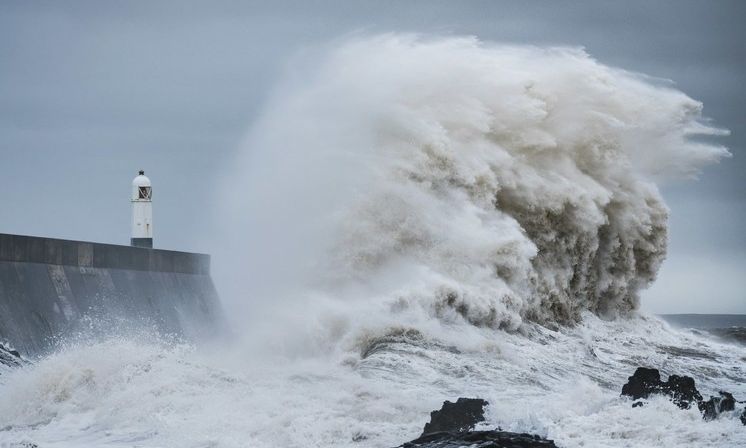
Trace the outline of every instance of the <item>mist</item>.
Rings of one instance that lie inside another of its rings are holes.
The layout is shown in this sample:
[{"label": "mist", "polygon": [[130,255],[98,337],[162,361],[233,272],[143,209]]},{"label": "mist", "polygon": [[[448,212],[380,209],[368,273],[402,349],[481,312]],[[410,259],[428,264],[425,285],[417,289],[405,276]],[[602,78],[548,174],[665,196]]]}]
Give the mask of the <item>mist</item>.
[{"label": "mist", "polygon": [[215,256],[229,267],[219,282],[227,287],[223,298],[236,325],[253,331],[271,321],[265,340],[298,332],[300,341],[326,325],[331,347],[346,335],[351,346],[363,332],[432,319],[514,330],[527,320],[552,325],[577,322],[586,310],[608,319],[639,310],[641,292],[654,281],[667,253],[668,213],[658,185],[694,177],[703,167],[730,155],[722,145],[704,143],[696,137],[728,135],[702,117],[702,104],[672,88],[640,75],[602,65],[580,48],[502,45],[471,38],[391,34],[346,36],[309,51],[292,61],[247,137],[223,190],[224,250]]}]

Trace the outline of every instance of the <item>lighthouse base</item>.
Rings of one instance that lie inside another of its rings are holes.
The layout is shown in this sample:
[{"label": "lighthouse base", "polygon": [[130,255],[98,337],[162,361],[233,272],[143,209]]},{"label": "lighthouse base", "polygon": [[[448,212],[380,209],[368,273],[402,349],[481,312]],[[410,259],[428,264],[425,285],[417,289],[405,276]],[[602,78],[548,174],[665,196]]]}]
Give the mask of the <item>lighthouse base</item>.
[{"label": "lighthouse base", "polygon": [[135,247],[152,248],[153,246],[153,239],[151,238],[131,238],[131,246]]}]

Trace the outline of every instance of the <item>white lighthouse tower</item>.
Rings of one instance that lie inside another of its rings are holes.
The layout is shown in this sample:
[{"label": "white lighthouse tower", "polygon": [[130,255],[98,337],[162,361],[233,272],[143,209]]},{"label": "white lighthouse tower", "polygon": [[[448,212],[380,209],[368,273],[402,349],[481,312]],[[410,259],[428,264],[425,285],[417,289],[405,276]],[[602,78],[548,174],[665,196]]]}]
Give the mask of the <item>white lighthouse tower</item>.
[{"label": "white lighthouse tower", "polygon": [[131,246],[153,248],[152,196],[152,186],[149,178],[144,175],[144,171],[140,170],[139,175],[134,178],[132,182],[132,193],[131,197],[132,209],[132,221]]}]

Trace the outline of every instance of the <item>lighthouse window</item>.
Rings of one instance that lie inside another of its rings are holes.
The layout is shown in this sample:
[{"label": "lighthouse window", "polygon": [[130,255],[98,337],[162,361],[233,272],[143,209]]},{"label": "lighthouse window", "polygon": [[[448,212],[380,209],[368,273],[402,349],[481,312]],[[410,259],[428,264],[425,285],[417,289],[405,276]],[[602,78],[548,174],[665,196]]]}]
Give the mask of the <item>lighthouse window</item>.
[{"label": "lighthouse window", "polygon": [[139,196],[138,194],[139,199],[151,199],[151,193],[152,195],[151,187],[139,187]]}]

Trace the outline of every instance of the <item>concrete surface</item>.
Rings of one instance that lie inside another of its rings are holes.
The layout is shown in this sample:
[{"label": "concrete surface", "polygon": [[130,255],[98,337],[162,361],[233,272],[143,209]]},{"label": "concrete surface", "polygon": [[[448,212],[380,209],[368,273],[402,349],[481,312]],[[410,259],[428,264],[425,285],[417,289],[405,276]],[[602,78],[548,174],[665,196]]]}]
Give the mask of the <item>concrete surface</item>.
[{"label": "concrete surface", "polygon": [[185,338],[197,338],[216,331],[220,325],[222,316],[218,297],[210,275],[210,255],[6,234],[0,234],[0,338],[27,356],[39,355],[54,349],[59,342],[77,334],[114,333],[142,329]]}]

